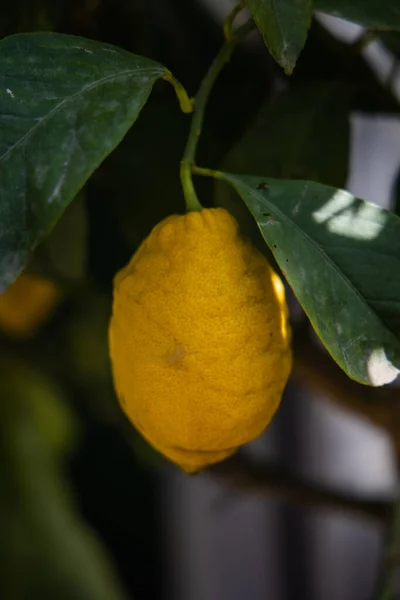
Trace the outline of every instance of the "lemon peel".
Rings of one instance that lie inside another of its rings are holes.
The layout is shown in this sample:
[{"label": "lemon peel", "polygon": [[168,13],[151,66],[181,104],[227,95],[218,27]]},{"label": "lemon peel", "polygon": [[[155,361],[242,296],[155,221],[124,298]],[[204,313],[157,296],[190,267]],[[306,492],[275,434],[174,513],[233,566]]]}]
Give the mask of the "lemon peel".
[{"label": "lemon peel", "polygon": [[225,209],[217,208],[170,216],[156,226],[138,249],[127,266],[118,273],[114,282],[113,312],[109,330],[110,353],[116,391],[122,408],[133,424],[153,446],[187,472],[194,472],[229,456],[240,446],[258,437],[270,422],[278,406],[291,369],[290,333],[284,286],[265,258],[240,234],[237,221]]}]

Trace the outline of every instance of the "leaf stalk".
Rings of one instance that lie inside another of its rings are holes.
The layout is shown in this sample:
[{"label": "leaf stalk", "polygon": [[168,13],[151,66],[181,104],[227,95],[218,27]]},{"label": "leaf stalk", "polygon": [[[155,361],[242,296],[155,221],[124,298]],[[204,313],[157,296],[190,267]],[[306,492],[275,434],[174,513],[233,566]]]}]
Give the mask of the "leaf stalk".
[{"label": "leaf stalk", "polygon": [[196,151],[201,135],[205,111],[209,97],[216,80],[226,63],[228,63],[237,44],[247,36],[247,35],[255,26],[253,20],[249,19],[231,35],[221,48],[203,79],[198,92],[194,100],[194,110],[185,150],[181,162],[180,174],[181,182],[185,197],[187,211],[200,210],[202,207],[198,199],[192,179],[192,174],[196,172],[195,159]]}]

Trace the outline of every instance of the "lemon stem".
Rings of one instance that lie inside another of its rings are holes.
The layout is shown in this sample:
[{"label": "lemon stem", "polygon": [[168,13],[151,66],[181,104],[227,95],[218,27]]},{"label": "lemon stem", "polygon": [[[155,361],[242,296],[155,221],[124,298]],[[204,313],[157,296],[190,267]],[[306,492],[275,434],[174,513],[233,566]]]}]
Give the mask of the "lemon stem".
[{"label": "lemon stem", "polygon": [[201,210],[202,207],[197,197],[192,178],[192,173],[196,172],[195,161],[195,156],[198,143],[201,136],[205,111],[209,96],[217,78],[225,65],[230,59],[234,49],[239,42],[254,28],[254,21],[250,19],[233,33],[230,34],[229,38],[224,44],[215,58],[201,83],[199,90],[194,100],[194,110],[186,146],[181,163],[180,174],[182,186],[185,197],[187,211],[192,211]]}]

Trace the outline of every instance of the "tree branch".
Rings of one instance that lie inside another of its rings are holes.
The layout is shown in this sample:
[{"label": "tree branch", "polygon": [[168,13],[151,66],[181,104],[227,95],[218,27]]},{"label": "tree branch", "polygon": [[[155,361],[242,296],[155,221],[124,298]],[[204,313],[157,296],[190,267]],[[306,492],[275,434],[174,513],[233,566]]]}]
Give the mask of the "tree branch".
[{"label": "tree branch", "polygon": [[252,460],[239,452],[230,458],[209,468],[208,472],[217,476],[219,480],[232,487],[241,491],[253,492],[266,492],[273,496],[306,508],[331,510],[338,511],[380,522],[386,522],[391,513],[393,505],[393,499],[379,499],[364,498],[327,489],[323,486],[305,481],[290,473],[286,472],[279,467]]},{"label": "tree branch", "polygon": [[309,338],[301,336],[294,342],[294,356],[293,377],[300,385],[335,402],[343,408],[372,423],[386,430],[393,440],[399,455],[400,453],[400,389],[392,386],[374,388],[362,385],[350,379],[336,364],[326,351],[319,347]]},{"label": "tree branch", "polygon": [[[358,46],[338,39],[324,27],[321,23],[314,19],[307,43],[303,52],[303,65],[306,63],[313,78],[320,76],[325,78],[334,77],[333,73],[326,70],[333,69],[339,74],[341,79],[345,78],[354,86],[355,94],[353,107],[357,110],[369,112],[383,112],[398,113],[400,109],[399,101],[391,89],[378,80],[374,71],[360,52]],[[299,76],[300,64],[297,69]],[[307,54],[308,61],[304,59]]]}]

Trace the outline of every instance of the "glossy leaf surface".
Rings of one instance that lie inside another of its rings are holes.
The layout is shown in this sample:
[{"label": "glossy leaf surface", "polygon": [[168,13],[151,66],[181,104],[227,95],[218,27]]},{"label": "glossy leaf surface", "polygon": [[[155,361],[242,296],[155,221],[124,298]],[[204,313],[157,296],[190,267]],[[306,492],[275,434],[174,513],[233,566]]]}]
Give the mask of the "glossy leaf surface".
[{"label": "glossy leaf surface", "polygon": [[5,39],[0,44],[0,293],[12,282],[25,266],[34,247],[52,227],[91,174],[122,139],[138,116],[156,80],[168,75],[167,69],[155,62],[126,52],[108,45],[78,37],[47,33],[15,35]]},{"label": "glossy leaf surface", "polygon": [[283,273],[311,321],[318,335],[335,360],[350,377],[364,384],[381,385],[395,379],[400,365],[400,220],[397,216],[370,203],[357,199],[346,191],[307,181],[286,181],[222,173],[220,177],[235,188],[255,218],[265,240],[272,251]]}]

